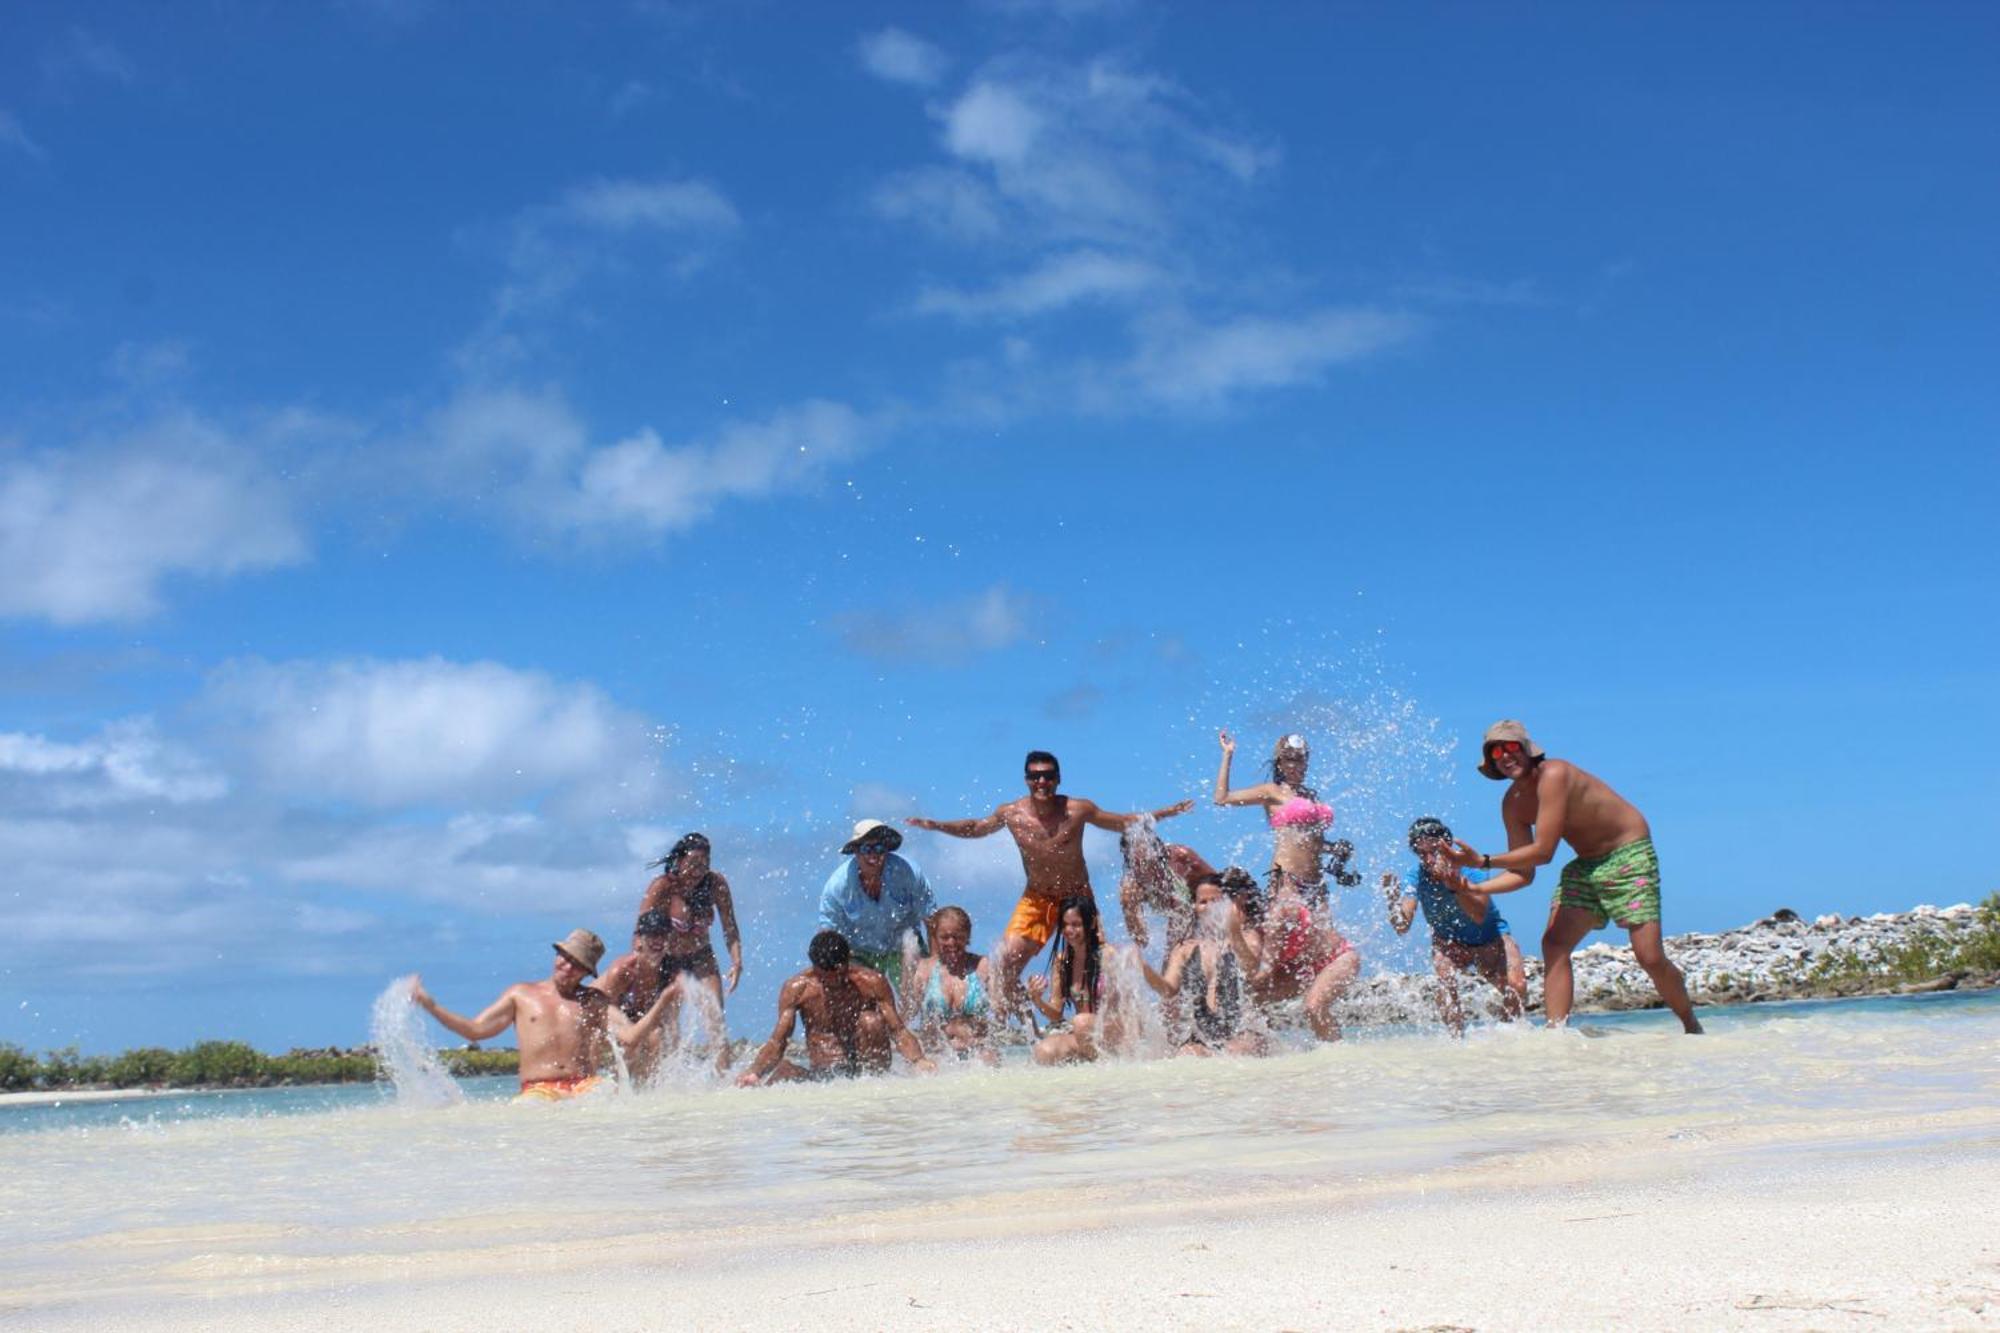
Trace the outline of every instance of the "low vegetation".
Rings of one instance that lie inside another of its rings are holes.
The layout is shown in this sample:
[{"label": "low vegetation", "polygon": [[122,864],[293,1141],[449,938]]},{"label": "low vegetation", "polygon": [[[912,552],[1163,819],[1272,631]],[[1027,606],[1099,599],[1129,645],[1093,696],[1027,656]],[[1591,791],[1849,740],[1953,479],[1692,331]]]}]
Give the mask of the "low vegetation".
[{"label": "low vegetation", "polygon": [[2000,891],[1980,903],[1971,927],[1959,931],[1920,932],[1877,953],[1834,948],[1821,956],[1805,974],[1809,983],[1832,988],[1851,985],[1918,984],[1949,977],[1984,976],[2000,972]]},{"label": "low vegetation", "polygon": [[[296,1049],[280,1055],[267,1055],[242,1042],[208,1040],[177,1051],[154,1047],[133,1049],[114,1056],[81,1055],[75,1046],[43,1052],[39,1057],[13,1044],[0,1043],[0,1092],[112,1088],[242,1088],[374,1081],[381,1073],[372,1049]],[[463,1048],[439,1051],[440,1060],[453,1075],[514,1074],[519,1069],[516,1050]]]}]

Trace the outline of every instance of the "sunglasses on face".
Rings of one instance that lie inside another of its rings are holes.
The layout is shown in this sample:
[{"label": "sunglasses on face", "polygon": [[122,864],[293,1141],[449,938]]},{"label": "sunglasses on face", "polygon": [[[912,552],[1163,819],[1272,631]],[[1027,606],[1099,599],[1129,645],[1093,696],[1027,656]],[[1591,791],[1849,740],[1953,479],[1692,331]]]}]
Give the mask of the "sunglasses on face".
[{"label": "sunglasses on face", "polygon": [[888,848],[881,844],[869,844],[857,849],[856,855],[868,857],[885,857],[888,853]]},{"label": "sunglasses on face", "polygon": [[1522,742],[1508,740],[1495,742],[1488,746],[1489,757],[1496,757],[1504,755],[1510,757],[1520,757],[1526,752]]},{"label": "sunglasses on face", "polygon": [[1029,784],[1034,785],[1045,783],[1053,785],[1059,781],[1059,773],[1054,770],[1028,770],[1025,774],[1026,780]]}]

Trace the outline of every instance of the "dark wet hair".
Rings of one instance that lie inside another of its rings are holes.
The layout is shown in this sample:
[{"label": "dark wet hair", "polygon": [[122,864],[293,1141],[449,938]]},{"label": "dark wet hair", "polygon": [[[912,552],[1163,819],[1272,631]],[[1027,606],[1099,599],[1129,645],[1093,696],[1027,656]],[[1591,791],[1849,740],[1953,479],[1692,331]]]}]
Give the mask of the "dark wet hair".
[{"label": "dark wet hair", "polygon": [[1230,899],[1236,903],[1247,924],[1256,925],[1261,923],[1265,914],[1266,896],[1263,887],[1251,873],[1239,866],[1229,866],[1217,875],[1200,875],[1195,878],[1197,883],[1211,881],[1216,882]]},{"label": "dark wet hair", "polygon": [[1323,850],[1325,871],[1336,883],[1344,887],[1358,886],[1362,878],[1361,873],[1348,869],[1356,850],[1353,844],[1347,838],[1324,843]]},{"label": "dark wet hair", "polygon": [[1423,816],[1412,822],[1408,832],[1408,839],[1413,851],[1419,840],[1435,838],[1451,840],[1452,832],[1441,819],[1433,816]]},{"label": "dark wet hair", "polygon": [[665,911],[654,909],[640,914],[635,922],[634,935],[645,937],[660,937],[673,933],[669,917]]},{"label": "dark wet hair", "polygon": [[1057,916],[1056,948],[1052,951],[1050,967],[1053,975],[1054,1002],[1060,1007],[1070,1001],[1070,981],[1073,964],[1070,945],[1062,926],[1069,912],[1075,909],[1081,917],[1085,940],[1084,981],[1086,997],[1094,1007],[1099,990],[1102,943],[1098,909],[1094,897],[1086,894],[1062,899]]},{"label": "dark wet hair", "polygon": [[658,868],[667,873],[672,873],[686,856],[694,851],[710,852],[711,844],[707,836],[699,832],[691,832],[682,836],[662,858],[650,864],[649,868]]},{"label": "dark wet hair", "polygon": [[850,961],[852,954],[850,942],[840,932],[832,930],[822,930],[815,935],[809,943],[808,956],[814,967],[825,970],[840,968]]},{"label": "dark wet hair", "polygon": [[1055,768],[1059,778],[1061,770],[1060,761],[1052,753],[1042,750],[1031,750],[1026,756],[1024,763],[1024,770],[1038,763],[1045,763]]},{"label": "dark wet hair", "polygon": [[[1316,789],[1303,783],[1291,787],[1297,798],[1316,802],[1319,798]],[[1280,756],[1274,754],[1270,762],[1269,771],[1269,781],[1276,785],[1288,785],[1279,772]],[[1302,760],[1309,763],[1309,755],[1300,755]]]}]

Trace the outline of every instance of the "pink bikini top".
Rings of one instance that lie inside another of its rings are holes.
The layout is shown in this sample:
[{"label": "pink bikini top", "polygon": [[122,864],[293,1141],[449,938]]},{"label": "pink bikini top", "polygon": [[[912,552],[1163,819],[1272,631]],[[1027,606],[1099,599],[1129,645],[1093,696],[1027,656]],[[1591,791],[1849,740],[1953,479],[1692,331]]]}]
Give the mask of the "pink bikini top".
[{"label": "pink bikini top", "polygon": [[1270,811],[1269,824],[1274,828],[1293,826],[1328,826],[1333,822],[1334,812],[1331,806],[1301,797],[1293,797]]}]

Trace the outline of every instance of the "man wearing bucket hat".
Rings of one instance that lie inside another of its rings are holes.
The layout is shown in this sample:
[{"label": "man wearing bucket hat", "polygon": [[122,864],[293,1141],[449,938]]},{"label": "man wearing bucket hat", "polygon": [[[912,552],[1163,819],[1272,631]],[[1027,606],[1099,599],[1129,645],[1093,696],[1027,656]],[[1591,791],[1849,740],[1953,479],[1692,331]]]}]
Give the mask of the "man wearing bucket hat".
[{"label": "man wearing bucket hat", "polygon": [[466,1041],[485,1041],[515,1027],[519,1047],[521,1098],[556,1101],[581,1094],[598,1084],[597,1073],[607,1058],[607,1032],[628,1052],[640,1046],[659,1021],[664,1007],[677,987],[667,987],[637,1021],[628,1020],[603,992],[585,985],[585,979],[595,975],[606,948],[600,938],[590,930],[578,929],[553,945],[556,957],[548,980],[515,984],[478,1015],[468,1019],[444,1008],[427,993],[418,977],[412,985],[411,1001]]},{"label": "man wearing bucket hat", "polygon": [[1502,720],[1486,730],[1478,771],[1491,780],[1510,782],[1500,807],[1510,846],[1504,853],[1481,854],[1461,840],[1449,855],[1459,865],[1503,872],[1477,885],[1486,894],[1513,891],[1533,882],[1535,868],[1552,861],[1565,840],[1577,855],[1562,871],[1543,940],[1545,1018],[1552,1027],[1566,1022],[1573,999],[1572,951],[1588,933],[1614,922],[1628,931],[1634,956],[1688,1033],[1701,1033],[1680,971],[1669,961],[1663,948],[1658,861],[1645,816],[1599,778],[1566,761],[1547,758],[1519,721]]},{"label": "man wearing bucket hat", "polygon": [[840,848],[843,860],[834,867],[821,892],[819,916],[821,928],[837,932],[850,942],[854,960],[883,974],[901,993],[906,939],[914,938],[913,956],[927,947],[923,936],[924,924],[936,909],[932,891],[922,870],[915,863],[897,853],[903,841],[901,832],[876,819],[863,819],[854,824],[851,838]]}]

